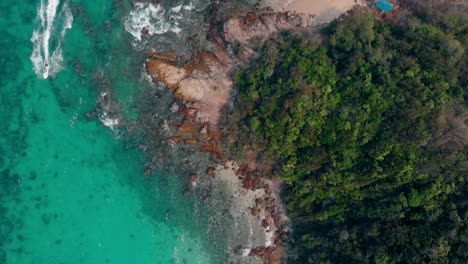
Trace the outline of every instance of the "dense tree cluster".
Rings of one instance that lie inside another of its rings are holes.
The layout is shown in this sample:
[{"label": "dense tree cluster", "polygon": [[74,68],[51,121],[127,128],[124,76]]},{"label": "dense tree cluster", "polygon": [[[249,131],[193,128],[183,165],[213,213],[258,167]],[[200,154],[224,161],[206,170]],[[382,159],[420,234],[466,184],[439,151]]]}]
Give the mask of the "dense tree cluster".
[{"label": "dense tree cluster", "polygon": [[256,152],[261,164],[279,174],[289,186],[285,194],[288,210],[294,224],[293,258],[300,263],[468,263],[468,202],[466,128],[467,117],[466,104],[467,89],[466,70],[467,25],[461,30],[411,17],[395,23],[378,22],[368,11],[358,10],[324,30],[321,44],[310,37],[286,36],[276,43],[267,45],[257,62],[237,76],[238,97],[228,126],[231,144],[237,142],[233,152],[243,153],[249,147]]}]

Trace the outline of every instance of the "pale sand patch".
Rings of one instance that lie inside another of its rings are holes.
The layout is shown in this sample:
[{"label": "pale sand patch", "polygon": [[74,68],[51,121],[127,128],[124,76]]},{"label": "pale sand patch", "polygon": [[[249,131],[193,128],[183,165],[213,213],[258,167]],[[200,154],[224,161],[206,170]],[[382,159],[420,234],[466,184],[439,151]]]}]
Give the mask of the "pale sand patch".
[{"label": "pale sand patch", "polygon": [[[353,0],[282,0],[285,6],[283,11],[291,11],[299,13],[304,13],[309,14],[316,15],[317,23],[327,23],[349,10],[356,4],[361,5],[365,5],[365,0],[357,0],[356,2]],[[275,2],[275,6],[279,5]]]},{"label": "pale sand patch", "polygon": [[295,0],[290,3],[286,8],[286,10],[299,12],[302,13],[308,13],[315,14],[319,15],[328,10],[333,9],[339,10],[343,12],[352,8],[354,4],[354,0]]},{"label": "pale sand patch", "polygon": [[260,7],[267,7],[271,8],[275,11],[283,11],[285,7],[286,6],[290,3],[294,1],[295,0],[265,0],[261,1]]}]

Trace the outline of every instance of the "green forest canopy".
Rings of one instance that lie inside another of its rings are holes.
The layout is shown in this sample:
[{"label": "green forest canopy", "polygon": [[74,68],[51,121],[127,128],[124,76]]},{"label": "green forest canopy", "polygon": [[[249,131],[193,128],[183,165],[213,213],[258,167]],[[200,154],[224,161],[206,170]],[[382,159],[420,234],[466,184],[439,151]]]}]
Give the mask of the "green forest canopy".
[{"label": "green forest canopy", "polygon": [[292,256],[299,263],[467,263],[468,257],[467,166],[466,128],[467,122],[466,99],[467,93],[466,70],[467,24],[443,25],[410,17],[393,24],[375,20],[370,12],[358,10],[329,26],[323,33],[325,39],[320,44],[309,37],[286,36],[277,43],[267,45],[261,57],[249,68],[241,72],[236,79],[239,94],[228,125],[231,143],[238,142],[233,151],[240,153],[251,147],[257,154],[260,163],[282,177],[289,186],[284,197],[295,227]]}]

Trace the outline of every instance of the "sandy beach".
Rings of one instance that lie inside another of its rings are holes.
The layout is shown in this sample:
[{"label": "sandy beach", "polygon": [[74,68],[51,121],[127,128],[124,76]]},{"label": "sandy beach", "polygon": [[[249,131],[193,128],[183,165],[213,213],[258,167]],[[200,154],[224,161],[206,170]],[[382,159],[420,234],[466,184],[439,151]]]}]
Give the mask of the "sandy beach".
[{"label": "sandy beach", "polygon": [[299,12],[304,13],[321,14],[330,10],[335,10],[343,12],[350,9],[355,4],[355,0],[294,0],[290,4],[286,6],[286,10]]},{"label": "sandy beach", "polygon": [[[356,4],[354,0],[296,0],[289,3],[285,8],[286,11],[294,11],[300,13],[306,13],[316,15],[317,21],[319,23],[327,23],[349,10]],[[357,2],[358,4],[363,1],[359,0]]]},{"label": "sandy beach", "polygon": [[352,8],[356,5],[366,5],[365,0],[296,0],[264,0],[262,6],[264,7],[268,7],[276,11],[287,11],[300,13],[313,15],[316,18],[314,22],[315,25],[326,23],[328,23],[339,16]]},{"label": "sandy beach", "polygon": [[264,5],[269,7],[277,11],[291,11],[293,12],[310,14],[316,16],[317,24],[323,23],[327,23],[349,10],[356,4],[361,5],[365,4],[365,0],[357,0],[355,3],[355,0],[265,0]]}]

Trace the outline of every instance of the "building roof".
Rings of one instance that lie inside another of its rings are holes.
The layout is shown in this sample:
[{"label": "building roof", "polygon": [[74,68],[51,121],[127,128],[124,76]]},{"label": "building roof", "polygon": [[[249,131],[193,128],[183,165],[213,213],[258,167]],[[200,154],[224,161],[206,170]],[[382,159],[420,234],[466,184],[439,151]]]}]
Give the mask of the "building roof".
[{"label": "building roof", "polygon": [[393,3],[392,3],[387,0],[379,0],[376,5],[377,7],[378,8],[385,12],[390,12],[393,8]]}]

